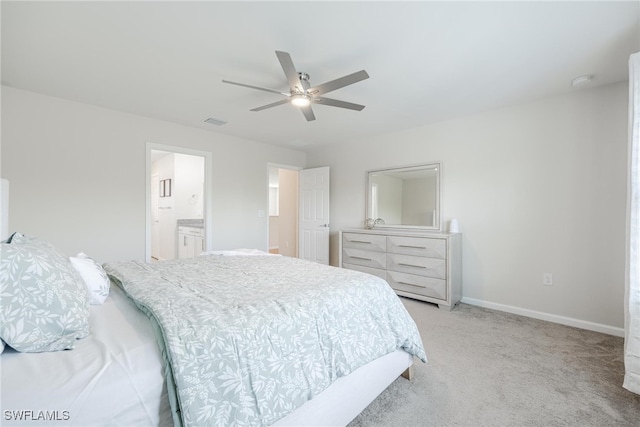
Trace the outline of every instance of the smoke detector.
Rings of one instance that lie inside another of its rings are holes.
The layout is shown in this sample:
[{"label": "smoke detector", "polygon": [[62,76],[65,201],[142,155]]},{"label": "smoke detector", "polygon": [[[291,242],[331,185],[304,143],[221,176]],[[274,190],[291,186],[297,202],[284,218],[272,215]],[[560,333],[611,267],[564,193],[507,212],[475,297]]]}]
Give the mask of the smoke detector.
[{"label": "smoke detector", "polygon": [[584,87],[589,85],[593,79],[593,75],[585,75],[574,78],[571,83],[573,87],[579,88]]}]

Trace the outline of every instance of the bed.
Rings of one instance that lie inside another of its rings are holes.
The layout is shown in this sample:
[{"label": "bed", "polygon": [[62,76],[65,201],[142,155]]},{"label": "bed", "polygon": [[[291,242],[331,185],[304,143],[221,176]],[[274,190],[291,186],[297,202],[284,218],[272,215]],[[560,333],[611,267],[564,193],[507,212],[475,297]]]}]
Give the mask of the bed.
[{"label": "bed", "polygon": [[153,263],[132,262],[105,264],[111,282],[109,295],[102,304],[90,306],[89,335],[76,340],[72,351],[17,352],[7,346],[0,358],[2,425],[106,425],[187,425],[346,425],[384,389],[412,365],[414,357],[427,361],[417,329],[396,295],[383,280],[359,272],[331,267],[287,257],[239,253],[209,254],[192,259]]}]

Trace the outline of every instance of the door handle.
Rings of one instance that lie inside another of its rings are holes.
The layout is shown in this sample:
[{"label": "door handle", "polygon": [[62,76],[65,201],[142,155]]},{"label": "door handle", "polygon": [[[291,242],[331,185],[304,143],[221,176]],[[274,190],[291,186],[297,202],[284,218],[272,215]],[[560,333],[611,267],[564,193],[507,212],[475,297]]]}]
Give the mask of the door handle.
[{"label": "door handle", "polygon": [[320,225],[320,227],[327,228],[331,225],[328,224],[322,224],[324,225]]}]

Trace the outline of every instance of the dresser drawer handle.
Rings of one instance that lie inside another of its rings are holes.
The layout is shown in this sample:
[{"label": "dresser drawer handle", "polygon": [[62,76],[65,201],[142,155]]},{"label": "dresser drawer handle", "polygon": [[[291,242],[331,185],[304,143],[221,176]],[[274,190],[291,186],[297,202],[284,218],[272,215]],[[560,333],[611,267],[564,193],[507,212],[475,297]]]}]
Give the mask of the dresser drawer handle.
[{"label": "dresser drawer handle", "polygon": [[422,246],[404,245],[398,245],[398,247],[404,248],[421,249],[427,249],[427,247]]},{"label": "dresser drawer handle", "polygon": [[358,243],[371,244],[371,242],[367,241],[355,240],[351,240],[352,243]]},{"label": "dresser drawer handle", "polygon": [[396,264],[400,266],[413,267],[418,268],[422,268],[426,269],[427,268],[426,266],[422,266],[410,264],[402,263],[401,263]]},{"label": "dresser drawer handle", "polygon": [[396,282],[403,285],[414,286],[412,287],[426,288],[426,286],[422,285],[400,281]]},{"label": "dresser drawer handle", "polygon": [[349,258],[362,260],[369,261],[373,261],[369,258],[354,256],[352,256]]}]

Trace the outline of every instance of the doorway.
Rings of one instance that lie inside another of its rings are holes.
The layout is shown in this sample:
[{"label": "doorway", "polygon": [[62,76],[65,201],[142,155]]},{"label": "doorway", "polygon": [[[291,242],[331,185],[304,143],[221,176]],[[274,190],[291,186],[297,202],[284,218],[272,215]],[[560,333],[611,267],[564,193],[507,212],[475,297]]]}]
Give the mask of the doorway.
[{"label": "doorway", "polygon": [[[147,207],[146,262],[196,256],[211,246],[211,229],[210,224],[211,200],[210,193],[207,189],[211,170],[211,154],[183,148],[147,143]],[[184,240],[184,247],[180,247]]]},{"label": "doorway", "polygon": [[268,232],[269,252],[286,256],[298,257],[298,190],[299,170],[293,167],[269,165],[269,211]]},{"label": "doorway", "polygon": [[329,181],[329,167],[320,167],[308,169],[275,165],[268,165],[269,179],[269,209],[268,234],[269,252],[313,261],[329,265],[329,238],[330,234],[329,213],[330,190]]}]

